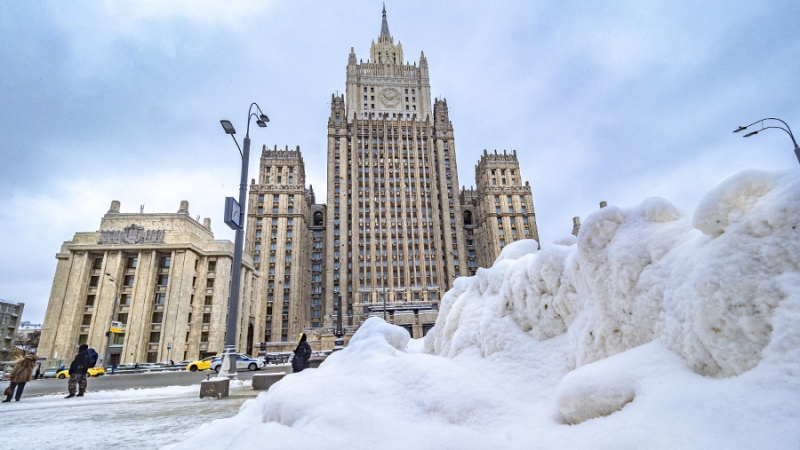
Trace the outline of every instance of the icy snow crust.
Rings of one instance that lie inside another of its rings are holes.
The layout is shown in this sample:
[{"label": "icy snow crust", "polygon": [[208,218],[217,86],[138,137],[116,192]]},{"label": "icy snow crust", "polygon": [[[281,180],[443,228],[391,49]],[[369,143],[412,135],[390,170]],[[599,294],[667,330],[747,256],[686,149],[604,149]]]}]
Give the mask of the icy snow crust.
[{"label": "icy snow crust", "polygon": [[[456,448],[655,448],[796,449],[800,444],[800,246],[800,183],[796,174],[748,171],[735,175],[707,194],[691,218],[663,198],[652,198],[633,208],[607,207],[587,216],[577,239],[566,237],[537,251],[537,243],[525,240],[507,246],[490,269],[480,269],[475,277],[460,277],[442,300],[437,323],[422,342],[411,340],[405,330],[372,317],[360,328],[346,349],[330,356],[319,369],[290,375],[254,400],[246,402],[237,417],[218,421],[200,430],[203,441],[221,448],[255,448],[267,443],[277,448],[304,448],[325,443],[359,449]],[[196,438],[173,448],[193,448]]]}]

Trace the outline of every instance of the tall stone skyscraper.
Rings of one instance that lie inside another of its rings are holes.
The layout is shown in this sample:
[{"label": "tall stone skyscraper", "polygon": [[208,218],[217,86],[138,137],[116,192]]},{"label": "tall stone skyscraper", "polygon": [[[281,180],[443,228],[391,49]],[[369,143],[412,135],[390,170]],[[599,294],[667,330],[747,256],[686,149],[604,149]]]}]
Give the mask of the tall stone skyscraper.
[{"label": "tall stone skyscraper", "polygon": [[[259,182],[252,185],[248,210],[247,248],[262,276],[264,348],[286,350],[301,329],[311,333],[312,344],[319,340],[328,349],[341,312],[342,325],[351,333],[370,316],[377,315],[406,328],[413,337],[421,337],[433,326],[441,299],[456,277],[474,275],[478,266],[490,266],[504,245],[520,238],[538,239],[530,187],[522,182],[516,155],[484,155],[476,169],[477,190],[459,190],[454,133],[446,100],[431,99],[428,63],[423,52],[415,63],[404,62],[402,45],[391,36],[384,8],[379,38],[372,42],[368,61],[358,59],[352,47],[348,58],[345,94],[332,97],[327,130],[327,205],[314,204],[313,190],[305,188],[301,152],[263,150]],[[291,212],[284,196],[294,202]],[[285,237],[291,228],[294,238]]]}]

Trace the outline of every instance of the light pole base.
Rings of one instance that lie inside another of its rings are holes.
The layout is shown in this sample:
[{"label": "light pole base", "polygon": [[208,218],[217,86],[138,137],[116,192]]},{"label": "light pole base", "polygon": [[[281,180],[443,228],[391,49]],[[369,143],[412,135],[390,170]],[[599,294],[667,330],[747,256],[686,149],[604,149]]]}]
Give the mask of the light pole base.
[{"label": "light pole base", "polygon": [[223,352],[223,357],[220,370],[218,377],[225,377],[229,379],[237,379],[237,371],[236,362],[237,358],[236,356],[235,347],[231,346],[226,346]]},{"label": "light pole base", "polygon": [[334,348],[331,350],[334,352],[344,349],[344,342],[345,344],[343,337],[341,333],[338,333],[336,338],[334,342]]}]

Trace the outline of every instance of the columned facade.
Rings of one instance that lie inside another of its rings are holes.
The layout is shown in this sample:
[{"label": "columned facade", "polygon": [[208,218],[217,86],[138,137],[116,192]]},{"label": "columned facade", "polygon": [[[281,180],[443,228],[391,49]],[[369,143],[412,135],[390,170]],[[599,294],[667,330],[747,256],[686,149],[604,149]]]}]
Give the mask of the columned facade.
[{"label": "columned facade", "polygon": [[[120,204],[116,200],[102,220],[98,231],[76,233],[72,240],[65,242],[56,257],[58,262],[39,345],[39,355],[52,360],[70,360],[80,344],[87,344],[103,357],[107,346],[106,334],[114,321],[120,331],[112,334],[111,359],[106,365],[142,362],[195,359],[220,353],[224,346],[233,252],[232,242],[214,240],[209,218],[201,224],[189,216],[188,202],[182,202],[177,214],[136,214],[120,213]],[[259,285],[259,277],[249,256],[244,254],[236,349],[243,352],[252,352],[252,339],[248,338],[249,323],[254,323],[256,310],[254,301]]]}]

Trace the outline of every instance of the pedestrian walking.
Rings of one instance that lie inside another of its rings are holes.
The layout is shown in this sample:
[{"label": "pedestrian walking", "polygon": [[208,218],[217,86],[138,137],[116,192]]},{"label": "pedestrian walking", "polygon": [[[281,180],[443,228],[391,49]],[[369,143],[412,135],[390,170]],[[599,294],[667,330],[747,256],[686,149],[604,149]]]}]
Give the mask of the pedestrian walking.
[{"label": "pedestrian walking", "polygon": [[29,354],[17,362],[10,373],[10,385],[5,392],[7,398],[1,402],[10,402],[13,396],[16,401],[20,401],[26,383],[32,379],[33,369],[37,362],[38,358],[35,354]]},{"label": "pedestrian walking", "polygon": [[309,359],[312,352],[310,346],[307,341],[307,337],[305,333],[301,333],[298,345],[294,351],[294,357],[292,361],[292,368],[294,373],[300,372],[309,367]]},{"label": "pedestrian walking", "polygon": [[87,385],[87,372],[91,364],[91,359],[89,356],[88,345],[82,344],[79,348],[78,354],[76,355],[69,368],[69,377],[68,387],[69,395],[64,398],[71,398],[76,396],[76,388],[79,390],[77,396],[80,397],[84,395]]}]

